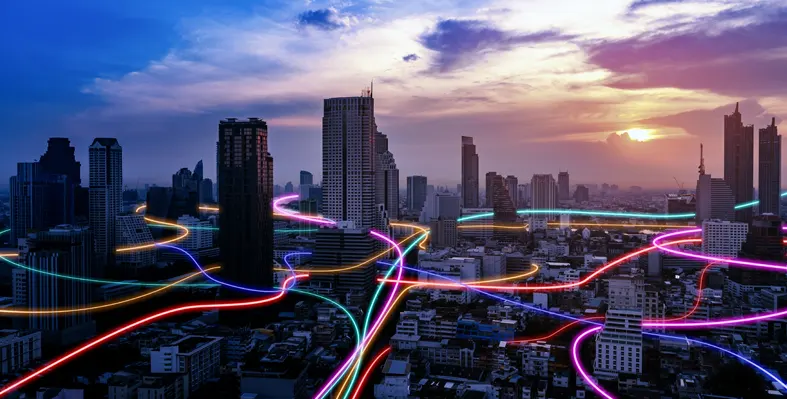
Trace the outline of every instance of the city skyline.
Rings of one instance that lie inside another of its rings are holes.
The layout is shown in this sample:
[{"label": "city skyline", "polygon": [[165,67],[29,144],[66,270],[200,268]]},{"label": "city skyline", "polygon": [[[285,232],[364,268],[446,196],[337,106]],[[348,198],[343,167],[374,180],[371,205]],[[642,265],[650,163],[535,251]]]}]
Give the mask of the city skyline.
[{"label": "city skyline", "polygon": [[[206,160],[205,176],[214,176],[211,146],[214,120],[230,117],[260,116],[269,123],[272,153],[299,148],[276,168],[275,182],[297,181],[298,169],[319,170],[320,100],[327,97],[355,95],[372,78],[378,89],[377,120],[391,139],[391,153],[413,155],[397,161],[401,177],[430,171],[431,181],[446,185],[458,182],[459,156],[452,145],[462,134],[475,137],[482,172],[501,170],[524,179],[531,174],[573,170],[573,180],[586,183],[605,170],[609,181],[625,186],[670,187],[672,175],[687,183],[693,180],[693,150],[701,140],[713,155],[721,151],[711,140],[723,134],[719,116],[729,112],[731,104],[740,101],[745,123],[763,129],[774,116],[778,125],[787,113],[782,95],[784,82],[775,71],[783,70],[783,57],[757,58],[785,46],[785,9],[773,0],[744,5],[712,1],[699,4],[674,1],[609,3],[609,7],[587,9],[595,18],[555,15],[544,1],[525,6],[515,2],[409,6],[392,10],[389,3],[334,7],[326,3],[294,4],[266,3],[253,10],[247,5],[219,7],[205,0],[185,10],[173,4],[158,12],[155,20],[143,18],[122,24],[117,43],[135,49],[109,63],[95,54],[114,51],[114,44],[98,43],[84,35],[64,36],[49,62],[32,71],[20,56],[11,61],[4,117],[0,130],[18,134],[13,151],[28,160],[40,155],[39,141],[50,136],[70,137],[80,160],[86,162],[86,145],[108,129],[125,147],[129,187],[139,180],[162,184],[146,159],[161,159],[161,168],[174,170],[200,159]],[[142,2],[137,8],[119,9],[109,5],[94,8],[92,17],[68,11],[50,28],[65,27],[86,18],[106,24],[144,14],[150,3]],[[685,71],[678,76],[666,76],[650,62],[663,59],[665,49],[675,49],[669,69]],[[0,179],[4,186],[14,167],[8,153],[0,153]],[[231,47],[230,58],[250,61],[248,71],[213,54]],[[81,64],[64,53],[79,40],[86,57]],[[361,53],[371,54],[386,54],[362,67],[349,60]],[[524,56],[538,61],[512,74],[512,60]],[[270,49],[244,50],[258,36],[271,43]],[[720,176],[722,159],[707,158],[708,172]],[[667,148],[673,149],[674,161],[662,166],[657,156]],[[229,28],[258,20],[267,21],[246,32]],[[47,51],[40,34],[32,31],[31,40],[43,44],[27,52]],[[657,166],[664,169],[664,176],[635,177]],[[43,112],[49,117],[33,126],[23,121]],[[158,38],[140,46],[131,33]],[[53,73],[76,63],[78,72]],[[731,55],[740,55],[733,64],[717,62]],[[691,26],[665,23],[669,21],[696,21]],[[8,25],[23,36],[28,27]],[[468,48],[452,45],[457,38],[469,44]],[[442,162],[433,162],[434,153],[441,153]],[[614,134],[628,131],[633,140]],[[295,61],[299,74],[289,74]],[[370,43],[379,43],[379,50],[370,50]],[[169,150],[175,146],[180,149],[173,157]]]}]

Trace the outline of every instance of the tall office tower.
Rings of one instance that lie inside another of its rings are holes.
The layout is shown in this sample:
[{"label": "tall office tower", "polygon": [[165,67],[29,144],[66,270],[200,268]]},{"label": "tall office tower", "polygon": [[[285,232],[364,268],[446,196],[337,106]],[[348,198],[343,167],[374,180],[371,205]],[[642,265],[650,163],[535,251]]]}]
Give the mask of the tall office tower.
[{"label": "tall office tower", "polygon": [[702,252],[707,255],[716,256],[721,256],[727,258],[737,258],[743,244],[746,240],[749,226],[747,223],[716,220],[704,220],[702,223]]},{"label": "tall office tower", "polygon": [[182,168],[172,176],[172,185],[173,189],[188,189],[192,190],[196,188],[194,184],[193,173],[187,168]]},{"label": "tall office tower", "polygon": [[478,156],[476,152],[476,147],[473,142],[473,137],[461,136],[462,143],[461,174],[461,186],[462,208],[479,208],[479,163]]},{"label": "tall office tower", "polygon": [[[492,180],[492,201],[494,212],[494,220],[496,225],[501,227],[507,225],[511,225],[515,223],[517,218],[516,208],[508,191],[504,177],[500,175],[495,175]],[[519,235],[519,231],[510,229],[499,228],[501,229],[494,229],[493,237],[499,240],[508,241],[514,241]]]},{"label": "tall office tower", "polygon": [[567,200],[571,199],[569,191],[569,175],[568,171],[563,172],[561,171],[558,175],[558,200]]},{"label": "tall office tower", "polygon": [[294,193],[294,187],[292,183],[292,182],[288,181],[285,185],[284,190],[285,194]]},{"label": "tall office tower", "polygon": [[594,363],[594,374],[601,379],[616,379],[619,373],[633,374],[637,375],[642,373],[643,346],[642,341],[642,324],[643,313],[642,309],[617,309],[611,308],[606,311],[604,327],[596,341],[596,355]]},{"label": "tall office tower", "polygon": [[[753,125],[743,126],[737,102],[735,110],[731,115],[724,115],[724,179],[729,186],[737,203],[747,203],[753,200],[753,152],[754,130]],[[750,206],[736,211],[735,221],[750,223],[753,213]]]},{"label": "tall office tower", "polygon": [[66,175],[54,175],[45,173],[38,162],[31,163],[17,163],[17,175],[10,178],[10,242],[15,245],[17,239],[26,237],[27,232],[46,229],[61,224],[73,223],[74,215],[74,186]]},{"label": "tall office tower", "polygon": [[697,225],[701,225],[703,221],[711,219],[728,220],[734,220],[735,216],[735,202],[733,193],[726,180],[719,178],[712,178],[710,174],[705,174],[704,158],[702,154],[702,144],[701,147],[701,159],[699,169],[699,177],[697,182],[696,195],[696,213],[695,220]]},{"label": "tall office tower", "polygon": [[81,163],[75,160],[75,148],[71,146],[68,138],[48,138],[48,144],[47,151],[40,157],[39,162],[42,172],[52,175],[66,175],[74,185],[81,185],[81,180],[80,171],[81,167]]},{"label": "tall office tower", "polygon": [[[312,258],[313,269],[341,267],[360,264],[374,255],[377,244],[375,239],[369,235],[369,229],[360,229],[355,227],[353,222],[339,222],[338,228],[330,228],[320,229],[316,234],[316,242]],[[310,279],[313,288],[328,289],[342,302],[355,306],[363,306],[371,297],[375,286],[376,266],[372,261],[363,266],[341,274],[331,273],[314,273]]]},{"label": "tall office tower", "polygon": [[589,188],[583,185],[577,185],[574,195],[574,200],[579,203],[586,202],[590,201],[589,200]]},{"label": "tall office tower", "polygon": [[201,203],[214,203],[213,190],[213,182],[210,178],[206,178],[201,181],[200,185],[199,196],[200,196],[199,201]]},{"label": "tall office tower", "polygon": [[457,246],[458,232],[456,220],[445,219],[441,218],[436,218],[429,221],[430,231],[430,245],[434,248],[449,248]]},{"label": "tall office tower", "polygon": [[510,175],[505,178],[506,189],[507,189],[513,205],[516,207],[518,206],[518,180],[516,176]]},{"label": "tall office tower", "polygon": [[376,160],[377,164],[375,177],[376,183],[375,191],[377,204],[384,204],[386,210],[390,219],[399,219],[399,172],[393,155],[388,149],[388,140],[386,135],[376,131],[375,145],[376,143]]},{"label": "tall office tower", "polygon": [[531,204],[531,209],[555,209],[557,206],[557,188],[556,183],[551,174],[534,174],[531,180],[532,195]]},{"label": "tall office tower", "polygon": [[114,261],[115,244],[116,234],[115,228],[116,218],[122,211],[122,191],[123,187],[122,158],[122,148],[115,138],[95,138],[89,148],[89,193],[90,227],[95,240],[96,266],[101,272]]},{"label": "tall office tower", "polygon": [[322,211],[325,217],[337,221],[354,221],[356,228],[370,228],[378,224],[379,218],[376,209],[376,181],[375,176],[376,160],[374,102],[371,91],[366,91],[363,96],[325,99],[322,128],[323,162],[323,196]]},{"label": "tall office tower", "polygon": [[780,177],[781,173],[781,137],[778,133],[774,118],[773,117],[771,125],[765,128],[759,129],[759,187],[758,191],[759,197],[759,203],[758,207],[760,215],[768,213],[776,215],[780,215],[780,196],[781,182]]},{"label": "tall office tower", "polygon": [[299,185],[313,185],[313,174],[307,171],[300,171],[299,181]]},{"label": "tall office tower", "polygon": [[193,177],[197,182],[198,184],[204,177],[204,172],[203,161],[199,160],[197,164],[195,166],[193,173]]},{"label": "tall office tower", "polygon": [[117,253],[116,256],[116,265],[129,275],[135,275],[138,270],[156,264],[156,248],[153,246],[154,242],[151,231],[147,224],[143,215],[139,214],[127,214],[116,216],[116,244],[118,248],[151,245],[150,248]]},{"label": "tall office tower", "polygon": [[[76,279],[65,279],[54,277],[53,273],[78,277],[90,277],[93,273],[93,238],[89,229],[62,225],[50,230],[36,233],[27,240],[27,252],[24,259],[28,266],[43,273],[27,271],[28,296],[27,303],[29,307],[39,309],[76,308],[83,307],[91,303],[91,287],[89,283]],[[95,326],[88,312],[75,312],[62,315],[51,314],[43,315],[32,315],[29,319],[29,328],[43,331],[44,340],[58,345],[69,346],[94,334]]]},{"label": "tall office tower", "polygon": [[498,174],[495,172],[487,172],[485,176],[485,201],[484,206],[488,208],[494,208],[494,189],[493,185],[494,185],[495,178]]},{"label": "tall office tower", "polygon": [[420,212],[423,208],[426,200],[427,192],[427,178],[424,176],[416,176],[407,176],[407,192],[406,205],[409,210]]},{"label": "tall office tower", "polygon": [[273,159],[268,150],[268,128],[266,122],[258,118],[250,118],[246,121],[239,121],[234,117],[219,122],[218,129],[220,147],[219,158],[219,244],[223,265],[222,273],[228,281],[260,287],[268,287],[272,286],[273,248],[273,223],[272,210],[273,188]]}]

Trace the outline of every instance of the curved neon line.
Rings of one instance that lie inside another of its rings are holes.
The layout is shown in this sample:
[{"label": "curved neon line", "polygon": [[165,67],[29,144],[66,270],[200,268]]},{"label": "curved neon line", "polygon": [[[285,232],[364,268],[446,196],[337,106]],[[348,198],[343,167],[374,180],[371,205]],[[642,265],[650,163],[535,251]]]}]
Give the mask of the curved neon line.
[{"label": "curved neon line", "polygon": [[4,234],[10,231],[10,229],[7,229],[0,231],[0,235]]},{"label": "curved neon line", "polygon": [[668,244],[663,244],[660,242],[667,238],[701,232],[702,228],[692,228],[664,234],[658,236],[653,239],[652,244],[661,250],[667,252],[684,257],[698,259],[710,262],[719,262],[755,268],[759,268],[772,270],[787,271],[787,265],[780,265],[761,262],[742,260],[731,258],[724,258],[687,252],[677,250],[667,247]]},{"label": "curved neon line", "polygon": [[587,320],[593,320],[604,319],[604,316],[598,316],[596,317],[589,317],[584,319],[573,321],[572,322],[562,326],[548,335],[534,338],[527,338],[508,341],[504,341],[508,344],[520,344],[532,342],[537,341],[546,341],[554,337],[559,335],[571,327],[579,323],[584,322]]},{"label": "curved neon line", "polygon": [[141,326],[170,315],[199,310],[212,310],[220,308],[232,309],[254,307],[275,301],[280,299],[285,295],[287,284],[299,278],[304,278],[309,275],[302,274],[295,277],[290,277],[284,282],[283,289],[273,296],[251,301],[212,303],[202,303],[175,307],[155,313],[123,326],[90,341],[70,351],[44,366],[30,373],[26,376],[16,380],[11,384],[4,387],[0,391],[0,396],[3,396],[25,385],[32,380],[52,369],[85,352],[117,336]]},{"label": "curved neon line", "polygon": [[144,216],[144,219],[149,222],[159,224],[172,226],[172,227],[181,229],[183,230],[182,234],[170,239],[164,241],[147,244],[125,247],[116,248],[115,252],[119,253],[149,249],[155,248],[156,245],[167,244],[173,243],[185,239],[189,234],[189,228],[184,226],[169,222],[155,219]]},{"label": "curved neon line", "polygon": [[356,399],[361,392],[361,391],[373,369],[377,366],[382,359],[389,354],[392,348],[389,346],[383,350],[370,362],[361,378],[358,382],[358,384],[351,398],[352,399]]},{"label": "curved neon line", "polygon": [[607,399],[616,399],[605,390],[587,373],[582,364],[579,354],[579,347],[583,340],[589,335],[594,334],[601,330],[602,327],[597,326],[595,327],[591,327],[583,331],[573,339],[572,343],[571,352],[571,359],[575,369],[584,381],[599,395]]},{"label": "curved neon line", "polygon": [[[571,283],[531,286],[484,285],[450,283],[428,282],[382,278],[377,281],[389,283],[416,284],[432,288],[446,288],[453,289],[460,288],[464,286],[471,287],[502,291],[538,291],[561,290],[569,289],[583,285],[593,280],[599,275],[604,273],[611,268],[620,264],[632,258],[658,248],[655,246],[651,246],[629,253],[618,258],[597,269],[583,279],[579,281]],[[694,242],[700,241],[700,239],[685,239],[671,242],[668,244],[674,244]]]},{"label": "curved neon line", "polygon": [[[365,336],[360,347],[357,347],[352,356],[345,361],[342,366],[329,380],[318,393],[315,398],[323,398],[338,379],[341,373],[351,364],[353,359],[363,351],[369,336]],[[403,261],[404,253],[397,243],[386,236],[374,230],[370,230],[370,234],[386,242],[394,248],[400,256],[398,262]],[[381,312],[381,316],[388,312],[398,288],[399,284],[395,284]],[[370,336],[382,325],[383,317],[378,317],[369,331]],[[403,273],[403,268],[399,266],[397,278],[400,279]]]},{"label": "curved neon line", "polygon": [[281,207],[281,203],[285,202],[289,202],[300,197],[297,193],[276,198],[273,202],[273,208],[274,212],[284,216],[299,220],[320,224],[331,225],[335,225],[336,222],[327,218],[303,215],[294,212]]},{"label": "curved neon line", "polygon": [[[72,276],[36,269],[10,260],[4,257],[0,256],[0,260],[15,266],[32,272],[63,279],[72,280],[90,283],[102,284],[125,285],[147,287],[164,287],[170,285],[170,283],[151,283],[131,281],[123,281],[99,279]],[[185,283],[178,286],[179,287],[198,287],[209,288],[216,287],[216,284],[206,283]]]},{"label": "curved neon line", "polygon": [[[196,272],[167,285],[145,293],[123,299],[100,304],[81,307],[61,309],[40,310],[26,309],[17,309],[13,308],[5,309],[0,309],[0,314],[19,315],[45,315],[64,314],[91,311],[117,307],[124,304],[138,301],[166,290],[201,274],[201,272]],[[221,268],[218,266],[205,269],[205,272],[211,271]]]}]

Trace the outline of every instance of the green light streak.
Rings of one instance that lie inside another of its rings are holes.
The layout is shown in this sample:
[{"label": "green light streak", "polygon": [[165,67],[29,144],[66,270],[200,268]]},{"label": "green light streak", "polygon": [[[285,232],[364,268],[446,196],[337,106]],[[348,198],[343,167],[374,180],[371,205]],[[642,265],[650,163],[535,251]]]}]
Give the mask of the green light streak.
[{"label": "green light streak", "polygon": [[[12,265],[32,272],[64,279],[100,284],[128,285],[132,286],[155,287],[162,287],[171,285],[171,283],[150,283],[140,282],[122,281],[98,279],[66,275],[35,269],[10,260],[4,257],[0,257],[0,259]],[[217,287],[217,284],[203,283],[182,283],[172,287]]]}]

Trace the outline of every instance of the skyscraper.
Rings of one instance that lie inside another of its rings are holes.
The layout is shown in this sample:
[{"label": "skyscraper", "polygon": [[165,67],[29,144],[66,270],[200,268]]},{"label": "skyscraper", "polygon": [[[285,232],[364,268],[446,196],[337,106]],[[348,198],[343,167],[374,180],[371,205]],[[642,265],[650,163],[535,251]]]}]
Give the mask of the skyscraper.
[{"label": "skyscraper", "polygon": [[477,153],[472,137],[462,136],[462,165],[461,182],[462,190],[461,194],[462,198],[462,206],[465,208],[477,208],[479,205],[479,162]]},{"label": "skyscraper", "polygon": [[292,183],[292,182],[289,181],[285,184],[284,191],[286,194],[293,193],[294,191],[294,187]]},{"label": "skyscraper", "polygon": [[[515,222],[517,217],[515,204],[513,203],[504,178],[502,175],[493,175],[491,185],[492,196],[491,200],[493,205],[495,226],[504,226]],[[514,240],[518,235],[517,230],[505,229],[494,229],[494,238],[501,240]]]},{"label": "skyscraper", "polygon": [[759,169],[758,178],[759,214],[770,213],[776,215],[780,215],[780,196],[781,182],[780,177],[781,173],[781,137],[778,133],[774,118],[773,117],[771,125],[765,128],[759,129]]},{"label": "skyscraper", "polygon": [[[374,255],[377,243],[369,234],[369,229],[356,229],[352,222],[340,222],[338,228],[328,228],[320,229],[316,234],[316,241],[312,259],[315,269],[340,267],[360,264]],[[370,262],[362,266],[340,274],[334,273],[313,273],[310,283],[323,289],[328,289],[335,294],[340,301],[355,306],[361,306],[370,299],[375,285],[376,268],[374,264]]]},{"label": "skyscraper", "polygon": [[399,218],[399,172],[393,155],[388,149],[388,140],[386,135],[376,131],[375,145],[376,143],[376,160],[377,164],[375,177],[376,181],[376,203],[383,204],[388,213],[388,217],[395,220]]},{"label": "skyscraper", "polygon": [[63,138],[53,137],[48,140],[48,144],[47,151],[40,157],[39,162],[41,168],[44,173],[52,175],[66,175],[74,185],[81,185],[81,180],[80,171],[81,167],[81,163],[75,160],[75,149],[71,146],[68,138]]},{"label": "skyscraper", "polygon": [[558,200],[570,200],[569,185],[569,175],[568,171],[563,172],[561,171],[558,175]]},{"label": "skyscraper", "polygon": [[516,176],[508,175],[505,180],[506,187],[514,207],[518,207],[518,180]]},{"label": "skyscraper", "polygon": [[697,182],[696,195],[696,210],[695,221],[697,225],[701,225],[703,221],[711,219],[725,220],[729,221],[735,219],[735,212],[734,208],[735,204],[733,193],[726,181],[720,178],[712,178],[711,175],[705,173],[703,150],[701,143],[701,159],[699,169],[699,177]]},{"label": "skyscraper", "polygon": [[532,197],[531,204],[531,209],[555,209],[557,206],[557,198],[556,196],[558,192],[554,178],[551,174],[534,174],[531,180]]},{"label": "skyscraper", "polygon": [[307,171],[300,171],[299,181],[299,185],[312,185],[313,183],[313,174]]},{"label": "skyscraper", "polygon": [[[78,277],[90,277],[93,273],[93,239],[90,231],[85,228],[78,228],[67,225],[61,225],[50,230],[36,233],[27,240],[26,252],[23,256],[27,265],[40,272],[26,271],[27,297],[26,302],[29,307],[40,309],[75,308],[83,307],[91,303],[91,287],[89,283],[76,279],[64,279],[53,276],[54,273]],[[71,345],[95,333],[95,326],[88,312],[75,312],[64,315],[51,314],[43,315],[32,315],[29,319],[29,328],[43,330],[45,340],[58,345]]]},{"label": "skyscraper", "polygon": [[115,138],[95,138],[89,149],[89,162],[90,166],[89,179],[89,207],[90,213],[89,220],[92,233],[94,237],[97,268],[102,270],[114,261],[114,257],[116,234],[115,228],[116,218],[122,211],[122,189],[123,185],[122,162],[122,148]]},{"label": "skyscraper", "polygon": [[61,224],[71,223],[74,218],[74,186],[66,175],[45,174],[39,162],[17,163],[17,175],[10,178],[10,242],[15,245],[17,239],[25,237],[29,231],[42,230]]},{"label": "skyscraper", "polygon": [[219,122],[218,130],[220,151],[219,152],[219,244],[223,265],[222,274],[228,281],[260,287],[268,287],[272,285],[273,249],[273,222],[272,218],[273,180],[273,160],[267,148],[268,128],[266,122],[258,118],[250,118],[246,121],[239,121],[234,117]]},{"label": "skyscraper", "polygon": [[407,176],[407,208],[411,210],[420,212],[423,208],[426,200],[427,190],[427,177],[415,175],[417,176]]},{"label": "skyscraper", "polygon": [[577,185],[574,195],[574,200],[578,203],[585,202],[589,201],[589,190],[586,186],[582,185]]},{"label": "skyscraper", "polygon": [[493,186],[494,184],[495,178],[498,174],[495,172],[487,172],[485,176],[485,201],[484,206],[491,209],[494,205],[494,190]]},{"label": "skyscraper", "polygon": [[[742,120],[737,103],[735,110],[731,115],[724,115],[724,179],[732,191],[736,203],[747,203],[753,201],[753,153],[754,129],[752,125],[744,126]],[[745,207],[736,211],[735,220],[747,223],[751,221],[753,213],[751,207]]]},{"label": "skyscraper", "polygon": [[376,161],[374,101],[370,90],[362,96],[325,99],[322,128],[323,160],[323,180],[322,184],[323,196],[322,211],[325,217],[337,221],[354,221],[356,228],[369,228],[375,226],[379,218],[376,208],[376,184],[375,175]]}]

